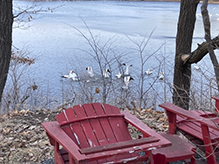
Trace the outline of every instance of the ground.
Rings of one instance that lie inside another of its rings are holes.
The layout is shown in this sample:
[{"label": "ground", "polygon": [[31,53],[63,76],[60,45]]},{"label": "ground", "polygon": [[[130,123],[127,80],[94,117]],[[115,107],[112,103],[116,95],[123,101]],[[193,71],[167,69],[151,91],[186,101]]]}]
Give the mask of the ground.
[{"label": "ground", "polygon": [[[44,163],[49,161],[53,159],[53,148],[50,144],[45,132],[41,125],[42,122],[50,121],[55,120],[55,116],[63,110],[61,109],[52,111],[50,110],[23,111],[16,111],[6,114],[0,115],[0,164],[33,164]],[[167,120],[165,113],[151,109],[129,109],[130,112],[135,115],[145,123],[149,126],[157,131],[165,131],[168,129]],[[135,129],[130,127],[130,131],[134,139],[138,134]]]}]

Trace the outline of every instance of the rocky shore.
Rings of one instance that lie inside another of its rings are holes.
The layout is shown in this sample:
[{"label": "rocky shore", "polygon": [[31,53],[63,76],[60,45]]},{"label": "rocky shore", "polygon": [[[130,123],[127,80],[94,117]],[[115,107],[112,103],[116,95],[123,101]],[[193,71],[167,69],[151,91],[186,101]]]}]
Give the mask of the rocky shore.
[{"label": "rocky shore", "polygon": [[[6,114],[0,115],[0,164],[24,164],[53,163],[53,148],[50,144],[45,132],[41,125],[42,122],[50,121],[55,120],[55,116],[63,110],[61,109],[52,111],[51,110],[23,111],[16,111]],[[136,109],[129,110],[145,123],[157,131],[165,131],[168,129],[167,118],[165,113],[153,110],[154,109]],[[130,132],[132,133],[133,137],[137,137],[137,132],[135,128],[130,127]]]}]

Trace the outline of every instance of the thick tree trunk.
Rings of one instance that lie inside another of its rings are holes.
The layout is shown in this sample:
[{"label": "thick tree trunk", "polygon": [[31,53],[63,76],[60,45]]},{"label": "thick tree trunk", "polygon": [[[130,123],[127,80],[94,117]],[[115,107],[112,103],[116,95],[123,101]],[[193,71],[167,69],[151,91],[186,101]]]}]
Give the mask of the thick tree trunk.
[{"label": "thick tree trunk", "polygon": [[191,52],[192,41],[195,23],[197,6],[199,2],[199,0],[181,0],[180,14],[179,16],[177,33],[176,42],[175,66],[174,71],[174,82],[173,103],[185,109],[189,109],[190,84],[191,76],[191,64],[189,63],[185,63],[185,65],[181,59],[181,55],[184,54],[190,54]]},{"label": "thick tree trunk", "polygon": [[12,37],[12,27],[13,21],[12,4],[12,0],[0,0],[0,100],[1,102],[1,98],[6,81],[9,68],[10,61],[11,55]]}]

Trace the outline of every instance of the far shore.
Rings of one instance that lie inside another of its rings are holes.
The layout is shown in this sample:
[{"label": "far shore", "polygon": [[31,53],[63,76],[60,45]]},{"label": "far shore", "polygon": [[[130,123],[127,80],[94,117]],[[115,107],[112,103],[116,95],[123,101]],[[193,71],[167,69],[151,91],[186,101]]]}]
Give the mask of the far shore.
[{"label": "far shore", "polygon": [[[163,2],[161,1],[166,2],[179,2],[182,0],[117,0],[120,1],[149,1],[154,2],[152,1],[157,2]],[[102,1],[100,0],[23,0],[26,1]],[[208,4],[209,3],[210,4],[214,3],[212,4],[217,3],[218,5],[219,1],[219,0],[209,0]],[[116,0],[107,0],[110,1],[118,1]],[[21,1],[19,0],[13,0],[16,1]],[[202,3],[202,0],[199,2]]]}]

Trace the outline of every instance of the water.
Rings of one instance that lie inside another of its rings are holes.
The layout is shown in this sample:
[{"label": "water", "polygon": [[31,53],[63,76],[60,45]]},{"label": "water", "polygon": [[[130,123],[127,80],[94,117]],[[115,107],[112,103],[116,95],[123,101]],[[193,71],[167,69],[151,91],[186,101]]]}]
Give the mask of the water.
[{"label": "water", "polygon": [[[145,71],[149,68],[154,70],[153,75],[148,79],[149,83],[153,83],[154,79],[159,75],[159,71],[164,71],[169,83],[172,83],[173,64],[174,62],[175,40],[180,4],[179,2],[147,2],[103,1],[82,1],[60,2],[40,2],[40,6],[47,8],[57,8],[52,12],[42,12],[33,16],[34,20],[24,26],[29,29],[22,30],[18,28],[14,29],[13,36],[13,45],[21,49],[26,49],[30,52],[29,56],[35,58],[36,63],[29,68],[26,77],[32,83],[34,82],[39,85],[44,92],[49,95],[60,96],[63,90],[63,82],[60,76],[67,73],[72,69],[82,76],[86,74],[85,67],[92,66],[97,74],[101,74],[98,70],[97,64],[94,59],[89,54],[92,50],[85,40],[75,28],[79,30],[89,38],[90,36],[86,26],[87,25],[91,31],[93,36],[98,44],[104,49],[104,44],[111,40],[107,45],[108,56],[109,60],[115,57],[116,54],[121,57],[120,62],[125,62],[134,66],[130,69],[135,79],[139,79],[139,51],[134,51],[137,47],[133,42],[141,43],[144,38],[148,39],[153,30],[153,33],[145,49],[145,54],[150,55],[156,52],[156,54],[147,61],[144,67]],[[204,41],[204,35],[202,21],[200,14],[200,5],[197,14],[197,19],[194,37],[193,49],[197,48],[197,43]],[[218,13],[219,6],[215,4],[209,4],[209,10],[211,14],[212,28],[212,37],[218,35],[219,19]],[[31,6],[33,3],[26,1],[15,1],[13,6]],[[112,63],[113,71],[113,78],[119,70],[117,63]],[[123,58],[121,54],[127,54]]]}]

